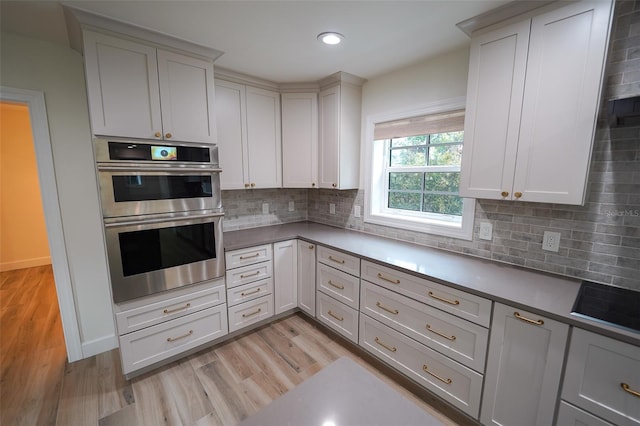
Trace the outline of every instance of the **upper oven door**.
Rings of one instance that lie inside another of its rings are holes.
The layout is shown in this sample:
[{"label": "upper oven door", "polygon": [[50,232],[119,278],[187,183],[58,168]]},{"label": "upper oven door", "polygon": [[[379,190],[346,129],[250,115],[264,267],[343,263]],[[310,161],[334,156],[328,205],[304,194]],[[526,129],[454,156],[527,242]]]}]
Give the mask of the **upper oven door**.
[{"label": "upper oven door", "polygon": [[219,172],[203,170],[198,168],[181,168],[160,170],[153,168],[140,168],[122,167],[107,165],[99,165],[98,170],[102,209],[104,218],[131,216],[201,210],[217,210],[221,209]]}]

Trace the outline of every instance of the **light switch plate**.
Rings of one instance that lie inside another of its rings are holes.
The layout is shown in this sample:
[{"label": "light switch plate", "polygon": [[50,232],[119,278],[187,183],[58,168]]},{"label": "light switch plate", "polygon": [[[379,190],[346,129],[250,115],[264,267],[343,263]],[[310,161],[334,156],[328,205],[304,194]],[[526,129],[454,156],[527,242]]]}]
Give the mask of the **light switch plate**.
[{"label": "light switch plate", "polygon": [[269,214],[269,204],[267,203],[263,203],[262,206],[262,213],[265,214]]},{"label": "light switch plate", "polygon": [[291,212],[295,211],[295,205],[294,201],[289,201],[288,206],[288,211]]},{"label": "light switch plate", "polygon": [[335,203],[330,203],[329,206],[329,213],[333,215],[334,214],[336,213],[335,207]]},{"label": "light switch plate", "polygon": [[355,205],[354,208],[354,217],[357,218],[361,217],[361,206],[357,205]]},{"label": "light switch plate", "polygon": [[557,232],[545,231],[543,237],[542,249],[547,251],[558,252],[559,250],[559,246],[561,234]]},{"label": "light switch plate", "polygon": [[487,222],[481,222],[480,225],[479,233],[478,238],[484,240],[492,240],[492,224]]}]

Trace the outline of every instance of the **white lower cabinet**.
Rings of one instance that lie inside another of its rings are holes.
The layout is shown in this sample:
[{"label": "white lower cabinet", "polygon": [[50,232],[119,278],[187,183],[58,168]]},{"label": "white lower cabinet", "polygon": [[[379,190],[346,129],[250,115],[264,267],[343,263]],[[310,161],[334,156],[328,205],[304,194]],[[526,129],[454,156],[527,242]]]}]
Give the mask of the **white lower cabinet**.
[{"label": "white lower cabinet", "polygon": [[[562,399],[604,420],[617,425],[634,426],[640,425],[640,347],[619,341],[574,327],[573,330],[565,374]],[[593,422],[585,424],[609,424]]]},{"label": "white lower cabinet", "polygon": [[561,401],[559,406],[558,415],[556,423],[559,426],[613,426],[613,424],[605,421],[564,401]]},{"label": "white lower cabinet", "polygon": [[363,314],[360,314],[360,346],[377,357],[383,360],[415,381],[469,415],[477,419],[479,409],[483,376],[475,371],[468,368]]},{"label": "white lower cabinet", "polygon": [[480,421],[485,425],[516,425],[520,426],[553,424],[568,333],[568,325],[528,312],[505,305],[496,303],[494,309],[487,364]]},{"label": "white lower cabinet", "polygon": [[304,312],[315,318],[316,278],[316,245],[300,240],[298,243],[298,307]]},{"label": "white lower cabinet", "polygon": [[317,266],[317,289],[343,303],[355,309],[359,308],[359,278],[323,264],[319,263]]},{"label": "white lower cabinet", "polygon": [[237,305],[228,308],[229,326],[229,332],[233,332],[273,316],[274,309],[273,294],[261,297],[260,297],[260,298]]},{"label": "white lower cabinet", "polygon": [[274,309],[275,315],[296,308],[298,304],[298,299],[297,292],[298,286],[297,281],[298,277],[297,246],[297,240],[287,240],[289,241],[278,242],[273,244],[274,282],[274,302],[275,304]]},{"label": "white lower cabinet", "polygon": [[317,303],[316,314],[318,320],[339,333],[356,344],[358,343],[358,311],[328,296],[321,292],[317,292]]},{"label": "white lower cabinet", "polygon": [[228,306],[233,306],[267,295],[272,294],[274,286],[273,282],[273,278],[270,277],[266,279],[257,281],[236,287],[231,288],[227,290],[227,302]]}]

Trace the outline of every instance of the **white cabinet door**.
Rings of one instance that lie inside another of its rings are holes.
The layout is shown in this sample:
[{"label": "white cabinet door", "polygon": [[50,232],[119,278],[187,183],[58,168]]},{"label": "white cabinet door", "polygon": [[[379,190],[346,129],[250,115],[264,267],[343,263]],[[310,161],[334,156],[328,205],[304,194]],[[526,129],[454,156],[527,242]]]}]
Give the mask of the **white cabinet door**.
[{"label": "white cabinet door", "polygon": [[305,312],[315,318],[316,272],[316,245],[302,241],[298,241],[298,307]]},{"label": "white cabinet door", "polygon": [[221,80],[215,80],[216,124],[218,136],[219,160],[222,171],[220,176],[221,190],[243,189],[249,181],[247,153],[246,122],[245,86]]},{"label": "white cabinet door", "polygon": [[579,2],[532,18],[526,81],[515,178],[513,190],[523,194],[521,200],[570,204],[582,204],[584,197],[599,105],[611,12],[611,2],[597,0]]},{"label": "white cabinet door", "polygon": [[125,137],[162,139],[162,125],[160,107],[160,96],[155,48],[130,41],[89,31],[84,31],[84,55],[88,97],[93,134]]},{"label": "white cabinet door", "polygon": [[209,143],[216,143],[215,115],[214,110],[214,93],[213,62],[202,60],[172,52],[158,50],[158,73],[164,138],[168,140],[185,141]]},{"label": "white cabinet door", "polygon": [[246,97],[246,113],[249,177],[250,188],[277,188],[282,186],[280,99],[279,93],[247,86],[245,91]]},{"label": "white cabinet door", "polygon": [[319,97],[319,130],[320,134],[319,145],[319,188],[337,188],[339,185],[339,166],[340,110],[340,87],[338,86],[321,91]]},{"label": "white cabinet door", "polygon": [[297,247],[297,240],[290,240],[286,241],[273,243],[274,276],[275,315],[297,307],[298,303],[297,289],[298,285],[297,280],[298,276]]},{"label": "white cabinet door", "polygon": [[318,179],[318,93],[284,93],[282,97],[282,130],[283,188],[316,188]]},{"label": "white cabinet door", "polygon": [[527,20],[474,37],[471,44],[467,99],[464,134],[464,150],[461,170],[460,195],[464,197],[499,199],[510,199],[518,142],[520,118],[524,87],[530,24]]},{"label": "white cabinet door", "polygon": [[552,425],[557,401],[568,331],[568,325],[525,311],[496,303],[494,309],[487,364],[480,421],[485,425],[517,425],[521,426],[534,425]]}]

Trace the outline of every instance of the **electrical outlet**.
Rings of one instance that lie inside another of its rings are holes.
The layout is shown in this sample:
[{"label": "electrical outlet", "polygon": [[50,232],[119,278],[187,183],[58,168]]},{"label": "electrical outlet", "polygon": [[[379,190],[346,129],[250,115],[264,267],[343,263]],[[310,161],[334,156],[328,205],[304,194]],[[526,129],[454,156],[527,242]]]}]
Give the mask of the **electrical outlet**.
[{"label": "electrical outlet", "polygon": [[295,205],[294,201],[289,201],[288,206],[288,211],[291,212],[295,211]]},{"label": "electrical outlet", "polygon": [[330,203],[329,206],[329,213],[333,215],[336,213],[335,204],[336,203]]},{"label": "electrical outlet", "polygon": [[480,224],[479,235],[478,234],[479,239],[486,240],[492,240],[492,224],[487,222],[481,222]]},{"label": "electrical outlet", "polygon": [[262,213],[265,214],[269,214],[269,204],[267,203],[263,203],[262,206]]},{"label": "electrical outlet", "polygon": [[559,246],[560,242],[561,234],[557,232],[545,231],[543,237],[542,249],[547,251],[558,252],[559,250]]},{"label": "electrical outlet", "polygon": [[361,217],[361,206],[357,205],[355,205],[354,208],[354,217],[357,218]]}]

